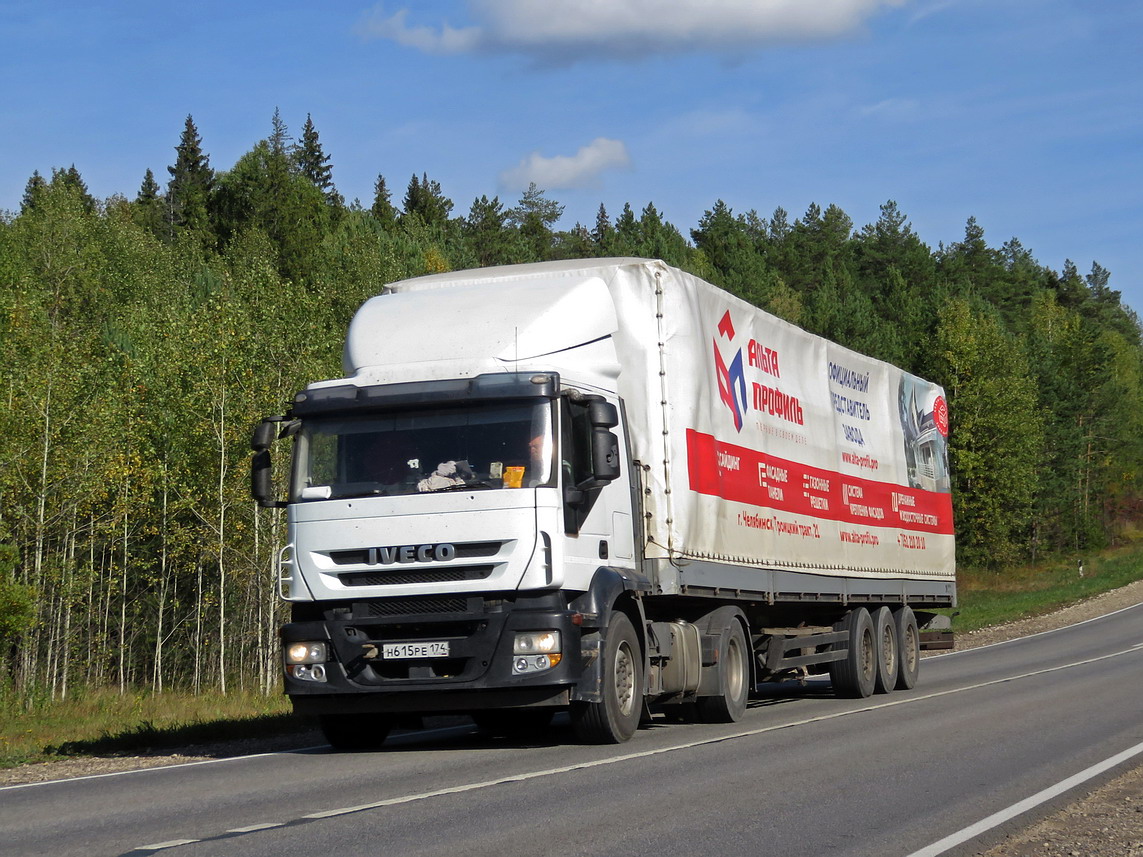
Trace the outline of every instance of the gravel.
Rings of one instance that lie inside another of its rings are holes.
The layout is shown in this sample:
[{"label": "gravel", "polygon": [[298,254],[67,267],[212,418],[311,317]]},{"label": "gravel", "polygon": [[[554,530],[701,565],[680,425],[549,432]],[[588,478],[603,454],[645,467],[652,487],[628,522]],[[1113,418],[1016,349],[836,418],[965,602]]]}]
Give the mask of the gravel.
[{"label": "gravel", "polygon": [[[1070,804],[1006,840],[987,852],[978,852],[979,857],[1143,857],[1143,764],[1108,782],[1078,794]],[[87,776],[313,746],[325,743],[317,732],[306,732],[262,741],[254,740],[188,748],[182,751],[143,756],[88,757],[31,765],[0,771],[0,785],[11,785]],[[957,635],[957,650],[974,648],[1063,627],[1091,619],[1143,602],[1143,580],[1044,616]]]}]

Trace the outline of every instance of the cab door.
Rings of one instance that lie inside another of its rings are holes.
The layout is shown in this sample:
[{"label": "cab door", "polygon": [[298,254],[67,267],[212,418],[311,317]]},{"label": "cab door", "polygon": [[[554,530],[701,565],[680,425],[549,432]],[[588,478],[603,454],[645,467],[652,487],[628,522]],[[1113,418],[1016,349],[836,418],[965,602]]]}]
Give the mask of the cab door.
[{"label": "cab door", "polygon": [[[565,571],[565,587],[584,590],[598,567],[635,568],[635,559],[629,464],[622,452],[626,448],[623,428],[618,418],[609,426],[601,424],[600,413],[607,410],[592,406],[603,401],[599,396],[563,397],[560,403],[560,486],[564,504],[563,560]],[[605,447],[599,435],[609,431],[614,436],[619,475],[609,479],[600,478],[610,467],[606,464],[599,466]],[[618,415],[618,408],[611,402],[611,412]]]}]

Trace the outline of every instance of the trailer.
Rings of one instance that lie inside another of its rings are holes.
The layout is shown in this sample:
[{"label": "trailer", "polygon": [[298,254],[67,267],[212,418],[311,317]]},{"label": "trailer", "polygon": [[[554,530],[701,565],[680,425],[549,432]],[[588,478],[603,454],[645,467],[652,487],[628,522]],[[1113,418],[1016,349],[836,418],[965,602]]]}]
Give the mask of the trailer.
[{"label": "trailer", "polygon": [[[862,697],[915,686],[929,611],[956,604],[954,534],[947,453],[948,413],[942,388],[802,330],[662,261],[622,258],[563,261],[447,273],[393,283],[361,306],[348,328],[343,378],[314,382],[297,394],[286,413],[265,419],[253,433],[252,492],[262,506],[286,508],[287,537],[278,559],[279,594],[291,604],[291,621],[281,629],[286,691],[296,712],[317,715],[329,743],[344,750],[377,746],[399,720],[425,714],[466,713],[488,729],[543,728],[557,711],[568,711],[578,737],[589,742],[625,742],[654,711],[710,722],[736,722],[759,684],[826,673],[839,696]],[[292,442],[288,498],[275,494],[271,446],[284,438]]]}]

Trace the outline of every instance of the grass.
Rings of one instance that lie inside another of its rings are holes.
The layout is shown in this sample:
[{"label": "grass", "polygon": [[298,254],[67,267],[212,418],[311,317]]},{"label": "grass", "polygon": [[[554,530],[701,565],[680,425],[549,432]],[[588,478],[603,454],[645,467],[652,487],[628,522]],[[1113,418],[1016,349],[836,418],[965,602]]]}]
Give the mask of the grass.
[{"label": "grass", "polygon": [[[0,768],[73,757],[142,754],[236,739],[294,734],[310,727],[309,722],[289,714],[289,703],[280,695],[263,696],[255,693],[209,694],[131,692],[122,695],[113,690],[93,690],[64,699],[17,700],[0,692]],[[1042,614],[1143,578],[1143,540],[1132,546],[1085,558],[1082,578],[1074,560],[1049,562],[997,572],[962,568],[958,572],[958,606],[953,619],[953,630],[962,632]]]},{"label": "grass", "polygon": [[1057,560],[998,571],[992,571],[962,568],[958,570],[958,607],[954,612],[953,631],[965,632],[1043,614],[1133,582],[1143,578],[1143,542],[1131,545],[1084,558],[1083,577],[1079,573],[1077,559]]},{"label": "grass", "polygon": [[196,696],[186,692],[130,692],[122,695],[111,689],[83,691],[62,699],[16,700],[11,693],[0,697],[0,768],[72,757],[143,754],[223,741],[294,733],[308,727],[309,723],[289,714],[289,703],[280,695],[264,696],[254,693],[208,694]]}]

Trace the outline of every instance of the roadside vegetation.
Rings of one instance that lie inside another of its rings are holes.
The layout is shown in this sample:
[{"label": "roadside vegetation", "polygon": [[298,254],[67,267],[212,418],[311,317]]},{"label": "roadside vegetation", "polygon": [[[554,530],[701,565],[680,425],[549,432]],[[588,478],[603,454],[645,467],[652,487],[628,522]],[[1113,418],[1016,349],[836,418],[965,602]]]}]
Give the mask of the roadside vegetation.
[{"label": "roadside vegetation", "polygon": [[285,697],[251,692],[230,694],[140,691],[121,694],[112,688],[73,693],[66,698],[18,698],[11,691],[0,695],[0,768],[79,757],[168,753],[194,745],[202,754],[204,745],[297,733],[307,728],[309,723],[292,715]]},{"label": "roadside vegetation", "polygon": [[953,613],[953,629],[957,632],[966,632],[1045,614],[1074,603],[1143,579],[1143,540],[1130,545],[1083,557],[1081,575],[1081,559],[1057,560],[1007,568],[1002,571],[983,569],[958,569],[958,608]]}]

